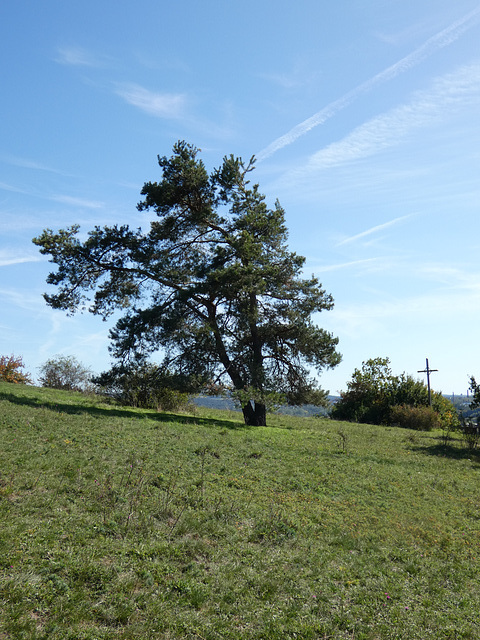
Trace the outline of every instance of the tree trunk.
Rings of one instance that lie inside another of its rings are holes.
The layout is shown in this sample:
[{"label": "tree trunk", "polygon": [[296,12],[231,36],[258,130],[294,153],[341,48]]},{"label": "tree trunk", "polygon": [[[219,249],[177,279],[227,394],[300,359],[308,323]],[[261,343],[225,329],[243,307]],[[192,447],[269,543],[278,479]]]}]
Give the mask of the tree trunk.
[{"label": "tree trunk", "polygon": [[266,408],[265,404],[258,403],[253,401],[249,401],[242,409],[244,417],[245,424],[249,426],[266,426]]}]

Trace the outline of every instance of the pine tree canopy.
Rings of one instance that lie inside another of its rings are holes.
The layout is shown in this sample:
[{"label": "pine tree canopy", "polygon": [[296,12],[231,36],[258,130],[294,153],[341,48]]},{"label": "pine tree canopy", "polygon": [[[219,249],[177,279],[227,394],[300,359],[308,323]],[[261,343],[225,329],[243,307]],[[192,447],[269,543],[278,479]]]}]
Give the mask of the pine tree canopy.
[{"label": "pine tree canopy", "polygon": [[163,368],[191,389],[226,384],[242,397],[245,423],[265,425],[265,408],[269,394],[280,393],[290,404],[323,403],[326,393],[319,388],[311,373],[336,366],[341,360],[337,349],[338,339],[314,324],[312,314],[333,308],[333,298],[324,291],[315,277],[304,278],[302,274],[305,259],[288,250],[284,211],[278,202],[269,209],[257,185],[251,185],[248,178],[254,167],[254,157],[247,163],[233,156],[225,157],[221,166],[209,174],[199,157],[199,149],[183,141],[174,145],[172,157],[158,157],[161,174],[160,181],[145,183],[137,210],[152,214],[149,231],[127,226],[95,227],[83,242],[78,238],[79,225],[55,232],[47,228],[34,241],[57,267],[46,280],[56,287],[55,293],[43,296],[51,307],[71,312],[86,310],[106,318],[119,308],[126,311],[111,331],[111,353],[119,361],[151,355],[161,349],[164,355]]}]

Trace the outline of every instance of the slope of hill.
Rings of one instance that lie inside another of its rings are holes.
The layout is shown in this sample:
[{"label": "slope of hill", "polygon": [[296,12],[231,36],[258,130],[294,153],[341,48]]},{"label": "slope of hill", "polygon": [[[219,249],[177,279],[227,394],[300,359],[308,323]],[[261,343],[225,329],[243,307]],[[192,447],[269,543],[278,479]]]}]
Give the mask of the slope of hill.
[{"label": "slope of hill", "polygon": [[192,414],[172,415],[109,405],[83,395],[2,383],[0,391],[0,639],[95,640],[131,639],[260,640],[339,638],[362,640],[480,638],[478,615],[480,596],[477,562],[480,552],[479,455],[465,449],[461,440],[444,441],[440,432],[427,433],[282,415],[269,416],[269,428],[245,428],[236,413],[199,408]]}]

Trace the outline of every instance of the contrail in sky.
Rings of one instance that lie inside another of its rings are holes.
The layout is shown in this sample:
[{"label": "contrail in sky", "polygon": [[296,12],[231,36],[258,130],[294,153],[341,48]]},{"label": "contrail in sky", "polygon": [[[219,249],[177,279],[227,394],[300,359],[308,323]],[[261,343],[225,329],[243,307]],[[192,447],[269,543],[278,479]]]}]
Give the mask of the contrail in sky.
[{"label": "contrail in sky", "polygon": [[269,157],[282,148],[292,143],[318,125],[322,124],[351,103],[360,95],[368,91],[376,85],[391,79],[415,66],[438,50],[442,49],[455,41],[475,23],[475,19],[480,15],[480,5],[475,9],[430,38],[421,46],[397,62],[345,94],[340,98],[332,102],[309,118],[292,128],[289,132],[278,138],[257,154],[257,160],[262,161]]},{"label": "contrail in sky", "polygon": [[401,216],[394,219],[385,223],[377,225],[367,230],[357,234],[349,237],[337,243],[337,247],[345,244],[353,242],[364,237],[385,229],[394,225],[413,216],[415,214],[406,214],[408,215]]}]

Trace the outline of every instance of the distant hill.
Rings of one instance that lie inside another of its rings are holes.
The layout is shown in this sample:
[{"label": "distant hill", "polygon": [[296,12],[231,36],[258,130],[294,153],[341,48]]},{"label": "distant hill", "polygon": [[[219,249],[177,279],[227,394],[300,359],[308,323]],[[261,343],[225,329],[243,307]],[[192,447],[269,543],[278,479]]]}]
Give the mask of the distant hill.
[{"label": "distant hill", "polygon": [[480,408],[474,409],[470,409],[470,404],[472,400],[472,396],[460,395],[448,395],[444,394],[445,397],[451,401],[454,405],[458,413],[462,415],[467,418],[480,417]]},{"label": "distant hill", "polygon": [[[239,407],[236,405],[232,399],[224,396],[197,396],[192,399],[197,406],[222,410],[240,411]],[[316,415],[324,416],[329,413],[326,409],[312,405],[290,406],[286,405],[278,408],[276,413],[294,416],[304,416],[304,417]],[[337,396],[328,396],[328,400],[333,404],[340,398]]]},{"label": "distant hill", "polygon": [[[240,411],[239,407],[236,405],[232,399],[224,396],[198,396],[192,399],[197,406],[221,410]],[[329,413],[327,409],[313,405],[290,406],[286,405],[277,409],[274,413],[302,417],[307,417],[316,415],[325,416]],[[471,396],[459,395],[447,395],[443,395],[453,403],[458,413],[467,418],[480,417],[480,408],[473,410],[470,408]],[[329,395],[328,399],[331,404],[335,404],[341,397],[337,396]]]}]

